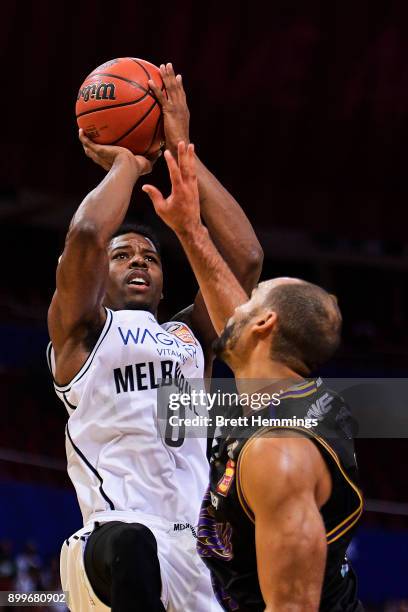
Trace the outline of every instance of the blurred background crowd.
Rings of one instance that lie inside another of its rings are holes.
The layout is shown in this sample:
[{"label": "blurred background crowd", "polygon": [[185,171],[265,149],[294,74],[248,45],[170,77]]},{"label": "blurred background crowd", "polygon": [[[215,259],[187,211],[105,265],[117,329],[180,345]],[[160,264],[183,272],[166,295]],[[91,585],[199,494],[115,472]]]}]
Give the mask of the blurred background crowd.
[{"label": "blurred background crowd", "polygon": [[[47,343],[46,312],[54,287],[55,267],[70,219],[82,199],[104,175],[84,156],[77,139],[74,109],[78,86],[94,67],[111,58],[131,55],[157,63],[170,60],[183,76],[191,112],[191,137],[201,158],[242,205],[254,225],[265,252],[264,279],[280,275],[298,276],[322,285],[337,295],[344,319],[344,341],[337,357],[322,374],[345,377],[405,378],[408,366],[408,269],[407,212],[408,194],[406,145],[408,130],[408,5],[403,0],[346,2],[315,0],[277,0],[265,7],[252,2],[159,2],[87,0],[83,3],[7,0],[2,6],[0,45],[2,52],[1,142],[4,155],[0,165],[1,275],[0,310],[0,397],[2,420],[0,441],[0,590],[27,588],[58,589],[58,555],[61,542],[82,524],[74,493],[65,471],[64,431],[67,415],[53,393],[44,357]],[[361,596],[368,610],[408,611],[408,476],[405,469],[406,441],[403,431],[398,439],[358,439],[357,450],[367,508],[350,554],[360,577]],[[176,240],[153,215],[147,198],[137,187],[129,218],[152,224],[162,241],[165,278],[165,295],[160,314],[162,321],[193,301],[195,283]],[[159,160],[152,181],[167,191],[168,183],[163,160]],[[217,363],[216,372],[225,376],[225,370]]]}]

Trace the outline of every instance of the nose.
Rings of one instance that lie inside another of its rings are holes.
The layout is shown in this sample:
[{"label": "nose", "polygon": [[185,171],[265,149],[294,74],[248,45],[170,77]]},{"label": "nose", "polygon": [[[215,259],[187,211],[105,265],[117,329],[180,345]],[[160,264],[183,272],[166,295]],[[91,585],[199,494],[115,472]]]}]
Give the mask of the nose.
[{"label": "nose", "polygon": [[131,268],[146,268],[147,270],[147,263],[144,258],[142,254],[135,254],[131,260],[130,259],[129,266]]}]

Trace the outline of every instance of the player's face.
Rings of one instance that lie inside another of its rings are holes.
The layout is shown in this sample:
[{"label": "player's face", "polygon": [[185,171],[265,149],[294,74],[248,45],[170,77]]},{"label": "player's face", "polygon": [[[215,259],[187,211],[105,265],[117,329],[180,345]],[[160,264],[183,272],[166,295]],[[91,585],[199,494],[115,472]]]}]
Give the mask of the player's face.
[{"label": "player's face", "polygon": [[247,359],[247,348],[251,335],[251,324],[258,313],[263,306],[265,295],[267,294],[270,281],[260,284],[252,291],[251,298],[245,303],[236,308],[233,315],[227,323],[220,337],[216,341],[214,345],[214,349],[216,356],[229,363],[232,367],[238,365],[239,361]]},{"label": "player's face", "polygon": [[264,319],[270,312],[270,308],[267,304],[269,300],[267,298],[276,286],[290,282],[299,282],[294,279],[289,279],[285,277],[274,279],[260,283],[252,292],[251,297],[247,302],[236,308],[233,315],[229,320],[221,335],[214,345],[214,349],[216,356],[227,362],[233,369],[239,367],[240,363],[244,363],[251,357],[251,352],[254,347],[254,329],[258,321]]},{"label": "player's face", "polygon": [[151,241],[140,234],[130,233],[113,238],[108,248],[109,266],[109,274],[104,304],[115,310],[126,309],[147,310],[155,314],[162,294],[163,282],[162,268],[160,257]]}]

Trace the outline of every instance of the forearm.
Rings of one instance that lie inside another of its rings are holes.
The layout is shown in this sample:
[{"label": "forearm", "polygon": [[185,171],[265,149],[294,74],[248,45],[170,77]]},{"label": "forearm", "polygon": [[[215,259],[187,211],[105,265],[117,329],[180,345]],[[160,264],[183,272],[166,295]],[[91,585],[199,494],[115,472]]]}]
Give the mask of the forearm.
[{"label": "forearm", "polygon": [[[266,612],[302,612],[306,610],[310,612],[317,612],[319,607],[325,561],[325,542],[324,532],[318,535],[314,533],[312,537],[299,525],[298,529],[290,531],[280,529],[275,524],[275,533],[268,535],[265,529],[257,538],[258,574],[262,592],[266,607]],[[309,562],[313,558],[313,563]]]},{"label": "forearm", "polygon": [[71,221],[70,232],[84,228],[89,232],[95,232],[102,244],[108,242],[112,234],[121,225],[127,212],[135,183],[140,176],[136,169],[135,165],[127,154],[120,154],[115,159],[111,168],[101,183],[85,197]]},{"label": "forearm", "polygon": [[[195,154],[195,172],[198,183],[201,215],[205,222],[215,245],[245,290],[249,293],[258,281],[262,266],[263,255],[261,247],[245,214],[236,201],[205,166]],[[187,147],[189,140],[189,113],[182,81],[181,74],[176,77],[172,64],[161,65],[160,71],[166,88],[167,96],[151,80],[149,83],[161,105],[164,119],[164,126],[166,145],[176,160],[178,153],[178,146],[183,141]]]},{"label": "forearm", "polygon": [[[114,160],[111,168],[101,183],[85,197],[72,219],[65,243],[64,251],[58,265],[56,274],[57,296],[53,301],[52,311],[55,315],[57,332],[53,335],[65,338],[72,329],[88,319],[97,317],[104,291],[108,268],[107,245],[113,233],[122,223],[128,208],[134,184],[138,177],[137,169],[125,152],[117,156]],[[63,305],[64,321],[60,322],[58,312],[62,311]]]},{"label": "forearm", "polygon": [[210,233],[212,239],[217,248],[248,294],[256,284],[261,273],[263,258],[262,248],[246,215],[236,200],[221,184],[215,177],[196,156],[196,167],[199,190],[201,214]]},{"label": "forearm", "polygon": [[179,232],[177,234],[189,261],[201,290],[208,312],[214,327],[218,334],[223,330],[227,321],[233,313],[236,307],[247,301],[247,295],[217,250],[209,235],[208,230],[201,224],[195,231]]}]

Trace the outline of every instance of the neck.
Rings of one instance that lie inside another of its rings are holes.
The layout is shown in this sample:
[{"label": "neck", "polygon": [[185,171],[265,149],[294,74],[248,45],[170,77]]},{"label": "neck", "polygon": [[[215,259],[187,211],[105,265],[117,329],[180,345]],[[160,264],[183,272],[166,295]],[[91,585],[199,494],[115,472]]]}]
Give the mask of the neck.
[{"label": "neck", "polygon": [[263,390],[272,392],[276,391],[281,392],[300,381],[304,378],[286,365],[280,362],[267,358],[262,359],[251,359],[235,368],[234,371],[238,392],[251,394]]}]

